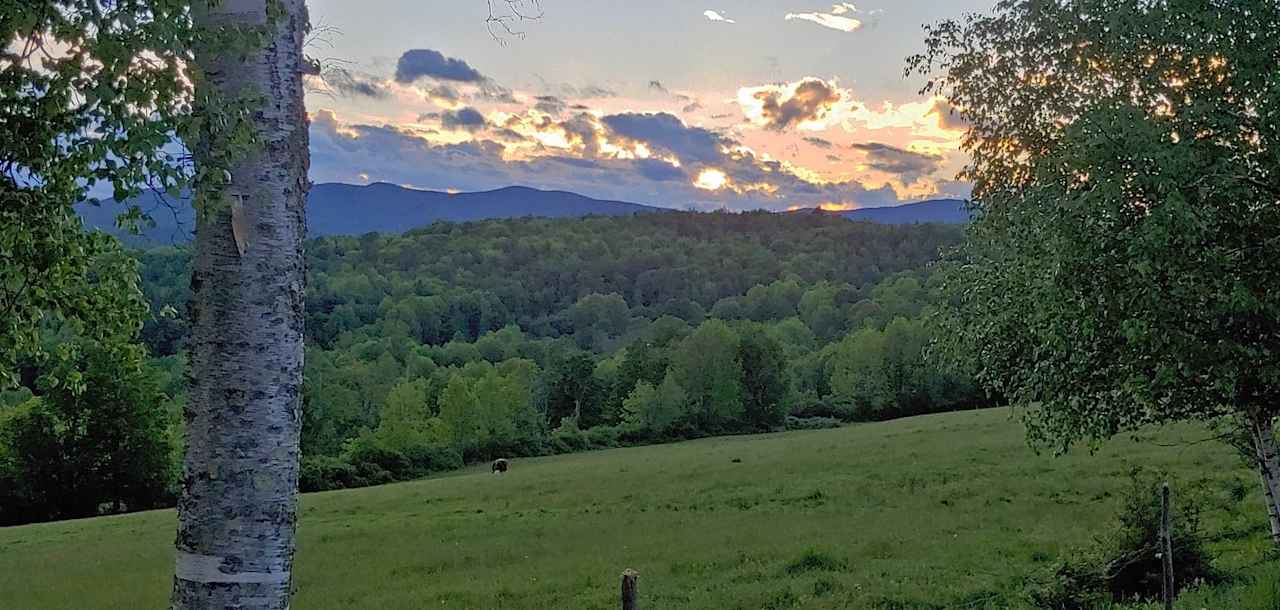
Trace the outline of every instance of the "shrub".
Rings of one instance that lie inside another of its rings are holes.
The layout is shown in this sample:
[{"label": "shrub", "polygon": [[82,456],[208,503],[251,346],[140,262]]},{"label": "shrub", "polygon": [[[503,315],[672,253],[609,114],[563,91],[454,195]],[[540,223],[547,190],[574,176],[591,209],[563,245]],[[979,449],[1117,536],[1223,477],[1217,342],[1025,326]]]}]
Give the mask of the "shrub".
[{"label": "shrub", "polygon": [[443,445],[418,445],[407,448],[404,452],[404,456],[408,461],[412,469],[412,476],[417,477],[460,468],[464,465],[462,456],[456,449]]},{"label": "shrub", "polygon": [[790,415],[800,419],[815,418],[827,418],[848,421],[853,417],[853,409],[849,406],[836,403],[829,397],[818,397],[811,393],[804,393],[795,397],[792,404]]},{"label": "shrub", "polygon": [[1101,567],[1103,562],[1088,551],[1077,551],[1069,556],[1054,562],[1044,574],[1032,580],[1028,587],[1027,593],[1030,600],[1036,607],[1052,610],[1087,610],[1104,605],[1107,598],[1104,571]]},{"label": "shrub", "polygon": [[803,417],[788,416],[786,420],[786,430],[813,430],[837,428],[841,426],[842,422],[838,419],[827,417]]},{"label": "shrub", "polygon": [[610,426],[596,426],[585,431],[583,435],[589,448],[594,449],[614,448],[619,446],[622,432],[618,427]]},{"label": "shrub", "polygon": [[[1028,596],[1036,606],[1053,610],[1072,610],[1094,608],[1104,601],[1155,600],[1162,594],[1162,564],[1159,535],[1161,517],[1160,478],[1136,468],[1130,475],[1131,483],[1122,500],[1120,509],[1107,535],[1099,535],[1091,546],[1073,551],[1068,557],[1053,564],[1046,574],[1034,579],[1028,588]],[[1221,580],[1205,547],[1199,519],[1201,501],[1195,493],[1175,494],[1170,518],[1173,531],[1171,543],[1173,557],[1175,586],[1180,590],[1202,583],[1212,583]]]},{"label": "shrub", "polygon": [[813,589],[813,593],[814,597],[823,597],[831,594],[838,588],[834,581],[827,579],[819,579],[814,582]]},{"label": "shrub", "polygon": [[799,557],[787,565],[786,572],[791,575],[795,575],[818,571],[827,572],[841,571],[846,568],[846,563],[842,560],[815,548],[809,548]]},{"label": "shrub", "polygon": [[615,426],[618,432],[618,439],[620,444],[625,445],[637,445],[652,440],[659,440],[661,436],[653,434],[641,425],[624,422]]},{"label": "shrub", "polygon": [[801,602],[798,596],[789,590],[784,590],[775,593],[766,599],[761,607],[762,610],[789,610]]},{"label": "shrub", "polygon": [[392,480],[410,478],[414,473],[414,466],[407,456],[400,452],[381,447],[373,443],[359,442],[352,444],[344,456],[348,462],[354,465],[363,473],[367,473],[370,478],[381,480],[386,478],[375,473],[379,470],[386,472]]},{"label": "shrub", "polygon": [[[1131,475],[1131,485],[1123,500],[1123,507],[1119,517],[1119,528],[1108,540],[1110,544],[1106,575],[1107,585],[1113,597],[1118,600],[1136,598],[1149,600],[1158,598],[1162,592],[1162,564],[1159,535],[1161,519],[1160,480],[1136,470]],[[1179,590],[1200,582],[1212,582],[1220,579],[1212,565],[1212,559],[1205,548],[1199,520],[1201,501],[1196,495],[1184,493],[1175,497],[1171,509],[1172,547],[1175,584]]]},{"label": "shrub", "polygon": [[452,447],[440,445],[412,445],[402,452],[387,449],[378,445],[370,435],[364,435],[348,442],[344,448],[343,457],[316,456],[303,458],[301,468],[299,486],[301,491],[309,492],[361,487],[382,484],[424,476],[439,472],[461,468],[463,464],[462,456]]},{"label": "shrub", "polygon": [[300,480],[299,485],[302,492],[311,492],[357,487],[365,485],[356,468],[349,463],[338,458],[322,456],[304,458],[301,465]]},{"label": "shrub", "polygon": [[588,448],[588,442],[585,434],[575,426],[562,426],[552,432],[551,441],[553,452],[559,454],[575,452],[584,450]]},{"label": "shrub", "polygon": [[493,442],[486,445],[482,452],[487,458],[512,457],[526,457],[546,455],[551,452],[547,439],[540,435],[530,435],[508,440],[501,443]]}]

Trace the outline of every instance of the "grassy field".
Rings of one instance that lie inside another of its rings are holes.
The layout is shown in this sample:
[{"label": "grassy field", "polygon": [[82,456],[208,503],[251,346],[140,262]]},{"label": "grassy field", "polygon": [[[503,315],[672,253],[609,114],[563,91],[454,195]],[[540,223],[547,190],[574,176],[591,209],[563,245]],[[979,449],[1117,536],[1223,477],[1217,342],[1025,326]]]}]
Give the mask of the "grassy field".
[{"label": "grassy field", "polygon": [[[642,606],[649,609],[928,608],[1020,608],[1024,580],[1068,547],[1103,532],[1132,466],[1167,469],[1183,487],[1197,482],[1216,497],[1241,480],[1251,492],[1238,506],[1225,501],[1204,515],[1221,566],[1243,577],[1228,586],[1185,594],[1179,608],[1274,608],[1280,605],[1280,569],[1262,560],[1268,545],[1253,475],[1220,443],[1181,444],[1205,435],[1192,427],[1161,431],[1137,443],[1119,439],[1092,456],[1085,451],[1062,458],[1035,455],[1024,446],[1020,427],[1005,409],[914,418],[833,430],[717,439],[517,461],[505,477],[477,468],[447,477],[366,489],[306,495],[302,500],[295,608],[300,610],[453,608],[558,609],[616,608],[617,575],[626,567],[640,571]],[[0,609],[164,609],[169,590],[174,514],[160,511],[119,517],[0,529]]]}]

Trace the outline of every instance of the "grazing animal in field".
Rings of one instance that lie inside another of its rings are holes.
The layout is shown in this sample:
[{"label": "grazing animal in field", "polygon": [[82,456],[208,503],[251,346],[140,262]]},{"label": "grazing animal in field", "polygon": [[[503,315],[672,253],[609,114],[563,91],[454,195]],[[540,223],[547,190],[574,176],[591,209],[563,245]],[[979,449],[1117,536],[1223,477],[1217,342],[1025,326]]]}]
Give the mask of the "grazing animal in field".
[{"label": "grazing animal in field", "polygon": [[492,473],[497,474],[506,473],[509,467],[509,463],[508,460],[503,458],[495,459],[492,465]]}]

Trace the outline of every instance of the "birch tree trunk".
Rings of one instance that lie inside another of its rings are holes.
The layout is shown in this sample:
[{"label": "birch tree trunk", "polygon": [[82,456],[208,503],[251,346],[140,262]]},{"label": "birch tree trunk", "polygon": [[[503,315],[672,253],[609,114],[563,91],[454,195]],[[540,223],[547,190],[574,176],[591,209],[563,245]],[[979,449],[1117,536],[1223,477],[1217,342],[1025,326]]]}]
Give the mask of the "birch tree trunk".
[{"label": "birch tree trunk", "polygon": [[1280,547],[1280,458],[1278,460],[1272,418],[1268,415],[1257,415],[1251,418],[1250,432],[1263,487],[1265,501],[1270,522],[1273,544]]},{"label": "birch tree trunk", "polygon": [[177,532],[173,608],[180,610],[215,609],[288,609],[295,535],[303,361],[304,210],[309,152],[302,79],[306,64],[301,46],[309,24],[304,0],[222,0],[205,9],[205,2],[193,2],[193,18],[200,27],[266,27],[265,44],[244,54],[211,52],[196,58],[206,78],[197,84],[232,99],[247,93],[258,96],[250,116],[259,144],[230,167],[231,181],[210,213],[198,220],[192,290],[191,384],[186,414],[186,448]]}]

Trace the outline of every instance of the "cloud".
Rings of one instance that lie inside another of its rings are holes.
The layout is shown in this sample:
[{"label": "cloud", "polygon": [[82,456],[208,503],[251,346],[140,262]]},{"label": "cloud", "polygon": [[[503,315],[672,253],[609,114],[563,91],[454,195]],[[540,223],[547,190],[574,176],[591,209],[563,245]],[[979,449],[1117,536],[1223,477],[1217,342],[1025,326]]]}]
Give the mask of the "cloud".
[{"label": "cloud", "polygon": [[478,91],[473,96],[473,98],[484,101],[507,104],[514,104],[519,103],[510,89],[502,86],[493,81],[487,79],[480,82]]},{"label": "cloud", "polygon": [[465,107],[458,110],[447,110],[441,113],[441,124],[444,128],[454,130],[476,131],[483,128],[487,125],[487,121],[482,113],[475,109],[470,107]]},{"label": "cloud", "polygon": [[[447,145],[433,145],[412,130],[386,125],[381,126],[343,124],[331,110],[320,110],[313,115],[311,124],[312,146],[312,173],[318,180],[351,182],[359,179],[359,174],[367,174],[376,180],[404,184],[415,184],[442,190],[454,186],[479,191],[487,182],[483,177],[495,177],[492,159],[500,159],[503,146],[490,140]],[[472,168],[468,175],[462,176],[459,171]],[[464,179],[456,182],[452,178],[456,175]]]},{"label": "cloud", "polygon": [[923,177],[939,170],[944,160],[941,156],[915,152],[880,143],[854,143],[849,148],[865,153],[865,164],[871,169],[898,176],[905,185],[913,184]]},{"label": "cloud", "polygon": [[703,128],[686,126],[678,117],[668,113],[623,113],[603,117],[601,121],[613,134],[673,153],[682,161],[713,163],[721,161],[725,156],[724,149],[733,143],[717,133]]},{"label": "cloud", "polygon": [[738,101],[748,118],[769,129],[782,131],[793,127],[822,122],[841,103],[846,101],[847,94],[834,83],[810,77],[792,84],[772,85],[739,89]]},{"label": "cloud", "polygon": [[441,83],[431,87],[425,92],[424,97],[438,106],[451,107],[458,105],[462,99],[462,94],[456,89],[450,85]]},{"label": "cloud", "polygon": [[448,81],[475,83],[486,81],[486,77],[462,60],[445,56],[438,51],[427,49],[414,49],[405,52],[398,60],[395,76],[397,82],[408,84],[424,77]]},{"label": "cloud", "polygon": [[837,155],[832,154],[828,154],[824,156],[828,161],[834,163],[841,162],[845,159]]},{"label": "cloud", "polygon": [[341,68],[326,70],[322,77],[323,83],[336,95],[344,97],[358,97],[362,96],[377,99],[384,99],[390,97],[391,93],[384,83],[368,75],[354,73],[349,70]]},{"label": "cloud", "polygon": [[[673,116],[661,114],[633,114],[596,117],[586,112],[561,122],[542,115],[491,113],[488,128],[474,132],[472,142],[433,141],[431,131],[411,127],[344,123],[330,110],[315,111],[311,124],[312,146],[312,179],[321,182],[341,182],[382,181],[437,190],[455,189],[471,191],[518,185],[573,191],[593,197],[649,203],[675,208],[785,209],[794,206],[812,207],[820,205],[869,206],[899,203],[897,192],[887,184],[873,189],[853,180],[825,181],[802,168],[755,154],[727,136],[685,124]],[[546,138],[546,144],[531,136],[541,134]],[[662,157],[670,151],[683,157]]]},{"label": "cloud", "polygon": [[565,111],[567,107],[565,102],[561,99],[555,96],[538,96],[535,98],[536,102],[534,108],[549,115],[558,116]]},{"label": "cloud", "polygon": [[462,93],[447,84],[441,83],[425,91],[432,97],[437,97],[441,100],[457,101],[462,99]]},{"label": "cloud", "polygon": [[810,136],[811,137],[804,137],[803,140],[808,143],[816,147],[824,149],[829,149],[833,147],[833,143],[830,141],[823,138]]},{"label": "cloud", "polygon": [[526,143],[528,138],[512,129],[503,127],[504,128],[497,128],[491,132],[491,136],[500,141],[512,143]]},{"label": "cloud", "polygon": [[937,104],[941,98],[927,98],[911,102],[896,104],[886,101],[875,107],[856,101],[839,110],[840,122],[845,130],[851,132],[863,132],[870,130],[908,131],[916,138],[915,142],[930,141],[939,146],[957,149],[962,136],[960,116],[949,114],[949,106]]},{"label": "cloud", "polygon": [[936,117],[939,128],[951,131],[966,131],[970,126],[969,121],[952,105],[946,99],[936,99],[933,105],[927,114]]},{"label": "cloud", "polygon": [[576,146],[584,156],[595,157],[601,154],[602,139],[600,133],[602,129],[594,116],[587,113],[580,113],[555,126],[563,131],[571,146]]},{"label": "cloud", "polygon": [[784,16],[786,21],[799,20],[809,21],[828,28],[846,32],[853,32],[864,26],[862,21],[849,15],[860,12],[855,5],[848,3],[834,4],[829,12],[788,13]]},{"label": "cloud", "polygon": [[580,86],[576,86],[569,83],[557,83],[559,84],[547,83],[544,80],[543,85],[544,90],[549,94],[553,94],[566,99],[582,98],[587,99],[600,99],[617,97],[618,93],[611,89],[602,86],[591,84]]},{"label": "cloud", "polygon": [[686,114],[694,112],[703,108],[702,103],[697,99],[689,95],[678,93],[669,89],[660,80],[651,80],[648,84],[648,89],[661,94],[667,96],[681,104],[681,112]]},{"label": "cloud", "polygon": [[554,155],[570,155],[587,158],[593,158],[625,155],[635,157],[634,151],[613,146],[607,151],[603,150],[605,128],[596,116],[587,112],[580,112],[564,120],[534,110],[518,113],[495,112],[492,116],[495,128],[518,135],[518,139],[507,136],[500,138],[517,144],[508,150],[508,158]]},{"label": "cloud", "polygon": [[732,24],[737,22],[735,20],[727,18],[719,12],[715,10],[708,9],[703,12],[704,17],[713,22],[720,22]]},{"label": "cloud", "polygon": [[935,194],[939,197],[945,197],[965,200],[969,200],[972,196],[973,185],[971,183],[954,180],[940,180],[935,186]]},{"label": "cloud", "polygon": [[578,89],[577,93],[578,97],[587,98],[610,98],[618,96],[616,92],[607,88],[594,85],[588,85]]},{"label": "cloud", "polygon": [[653,181],[670,181],[687,180],[687,175],[683,169],[664,161],[653,159],[638,159],[633,162],[641,175]]}]

